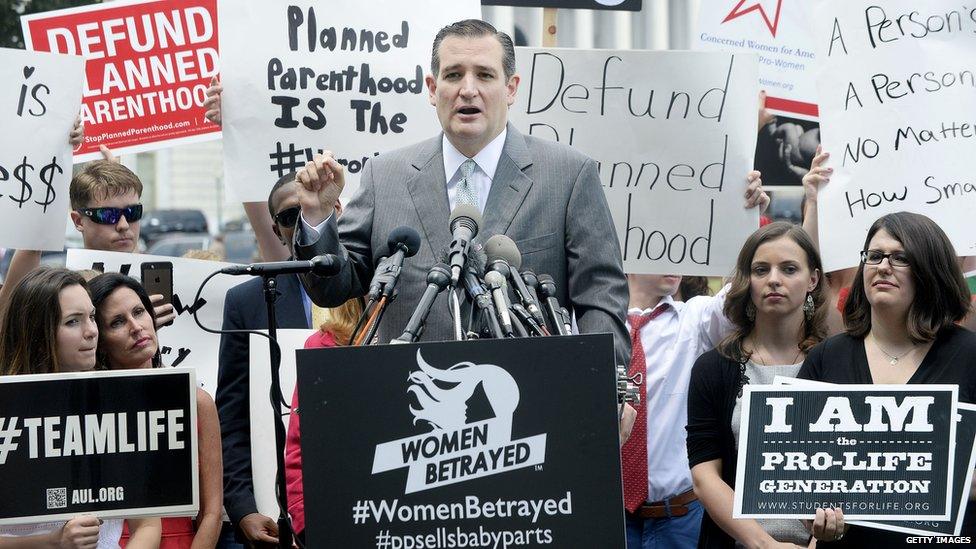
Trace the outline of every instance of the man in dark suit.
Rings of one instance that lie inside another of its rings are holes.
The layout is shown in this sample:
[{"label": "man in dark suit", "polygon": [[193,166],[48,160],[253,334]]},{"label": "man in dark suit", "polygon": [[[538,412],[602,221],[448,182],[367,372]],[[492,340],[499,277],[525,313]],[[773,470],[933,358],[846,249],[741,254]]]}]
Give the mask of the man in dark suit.
[{"label": "man in dark suit", "polygon": [[[224,505],[230,519],[238,528],[243,540],[255,547],[271,547],[277,544],[277,526],[275,520],[257,512],[252,481],[249,406],[249,380],[250,354],[248,334],[225,334],[221,336],[216,401],[220,420],[223,451]],[[262,279],[255,277],[229,290],[225,298],[223,330],[257,330],[269,328]],[[311,324],[311,304],[296,275],[282,275],[277,278],[279,294],[275,304],[278,328],[309,328]],[[268,198],[268,207],[274,220],[273,231],[290,250],[299,209],[294,174],[283,176],[273,187]]]},{"label": "man in dark suit", "polygon": [[[338,275],[331,278],[304,277],[303,282],[312,299],[321,306],[333,306],[366,292],[377,261],[387,253],[386,238],[399,225],[415,227],[425,238],[418,254],[404,263],[397,300],[388,308],[377,334],[383,343],[401,334],[425,287],[426,273],[450,242],[449,213],[458,204],[470,204],[484,213],[479,240],[503,233],[514,239],[523,256],[523,267],[554,276],[559,301],[574,312],[581,333],[613,333],[617,364],[629,363],[630,343],[625,324],[628,293],[618,241],[595,161],[567,146],[526,136],[507,123],[509,106],[514,103],[519,82],[511,39],[487,23],[468,19],[443,28],[433,42],[432,73],[426,79],[430,102],[435,106],[444,134],[427,141],[373,158],[363,168],[361,186],[338,223],[331,207],[344,186],[343,171],[329,152],[317,156],[297,174],[303,216],[295,252],[300,259],[323,253],[337,253],[350,259]],[[452,329],[442,293],[427,322],[424,340],[452,339]]]}]

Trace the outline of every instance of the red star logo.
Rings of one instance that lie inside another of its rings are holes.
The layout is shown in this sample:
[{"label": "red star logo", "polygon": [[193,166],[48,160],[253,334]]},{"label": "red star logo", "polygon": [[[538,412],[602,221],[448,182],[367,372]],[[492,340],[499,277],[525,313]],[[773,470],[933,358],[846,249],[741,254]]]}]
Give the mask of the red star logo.
[{"label": "red star logo", "polygon": [[740,0],[737,4],[721,23],[725,23],[754,11],[758,11],[771,33],[775,38],[779,21],[782,3],[783,0],[776,0],[775,14],[771,20],[766,10],[763,6],[761,0],[753,0],[750,6],[743,8],[743,5],[747,3],[747,0]]}]

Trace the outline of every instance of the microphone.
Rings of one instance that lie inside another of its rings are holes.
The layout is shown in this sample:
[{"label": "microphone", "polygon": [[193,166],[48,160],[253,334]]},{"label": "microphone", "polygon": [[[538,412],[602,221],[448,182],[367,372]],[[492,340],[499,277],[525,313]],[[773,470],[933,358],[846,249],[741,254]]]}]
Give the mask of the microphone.
[{"label": "microphone", "polygon": [[264,276],[271,277],[286,274],[293,274],[312,273],[319,276],[331,276],[336,274],[341,270],[342,264],[337,256],[330,254],[323,254],[308,260],[296,260],[273,262],[258,263],[247,265],[237,265],[220,269],[220,273],[230,275]]},{"label": "microphone", "polygon": [[518,271],[521,265],[521,254],[515,242],[508,236],[499,234],[491,237],[485,244],[485,251],[488,257],[488,268],[499,272],[511,281],[514,290],[521,303],[539,326],[546,326],[545,318],[538,303],[530,292]]},{"label": "microphone", "polygon": [[481,313],[482,318],[487,318],[487,328],[494,338],[503,338],[504,334],[500,326],[498,318],[492,303],[492,297],[483,285],[479,277],[484,270],[487,258],[479,244],[474,244],[470,249],[467,263],[463,273],[462,281],[468,294],[475,305]]},{"label": "microphone", "polygon": [[506,284],[504,276],[498,272],[490,270],[485,275],[485,281],[491,292],[503,333],[507,336],[512,336],[513,331],[512,320],[510,316],[508,298],[506,294]]},{"label": "microphone", "polygon": [[562,335],[571,335],[571,330],[567,317],[563,317],[561,313],[562,309],[556,297],[556,286],[552,277],[546,273],[538,277],[541,293],[546,300],[546,304],[547,310],[561,336]]},{"label": "microphone", "polygon": [[406,343],[418,341],[422,333],[429,313],[438,294],[450,285],[450,273],[449,266],[444,263],[437,263],[429,271],[426,278],[427,286],[402,335],[395,339],[390,343]]},{"label": "microphone", "polygon": [[471,240],[477,235],[482,221],[481,215],[476,207],[466,204],[462,204],[455,207],[450,218],[450,229],[452,233],[452,240],[449,253],[449,260],[451,272],[451,286],[457,285],[466,261]]},{"label": "microphone", "polygon": [[388,297],[392,294],[399,276],[404,257],[411,257],[416,254],[420,247],[421,241],[420,236],[416,230],[406,226],[400,226],[393,230],[389,235],[387,244],[390,255],[380,260],[369,287],[368,296],[369,300],[377,300],[381,294]]},{"label": "microphone", "polygon": [[[530,296],[533,302],[542,307],[542,302],[539,297],[538,293],[539,287],[539,280],[537,275],[531,270],[526,269],[521,272],[521,276],[524,282]],[[554,327],[554,331],[558,333],[558,329]],[[546,325],[544,321],[542,325]]]}]

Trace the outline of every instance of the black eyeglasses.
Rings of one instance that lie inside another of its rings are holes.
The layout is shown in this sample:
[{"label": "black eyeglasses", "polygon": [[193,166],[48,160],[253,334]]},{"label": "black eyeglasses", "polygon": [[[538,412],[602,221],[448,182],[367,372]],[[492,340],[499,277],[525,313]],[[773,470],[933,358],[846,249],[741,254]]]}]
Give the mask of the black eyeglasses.
[{"label": "black eyeglasses", "polygon": [[860,252],[861,261],[870,265],[879,265],[886,257],[889,261],[889,264],[894,267],[907,267],[911,265],[908,256],[903,252],[899,252],[885,253],[879,250],[869,249]]},{"label": "black eyeglasses", "polygon": [[134,204],[122,208],[110,207],[88,208],[80,208],[75,211],[91,219],[96,223],[101,224],[116,225],[123,215],[128,222],[132,222],[139,221],[143,214],[143,206],[140,204]]},{"label": "black eyeglasses", "polygon": [[276,214],[274,217],[275,222],[280,226],[286,228],[292,228],[295,226],[300,215],[301,210],[299,206],[288,208]]}]

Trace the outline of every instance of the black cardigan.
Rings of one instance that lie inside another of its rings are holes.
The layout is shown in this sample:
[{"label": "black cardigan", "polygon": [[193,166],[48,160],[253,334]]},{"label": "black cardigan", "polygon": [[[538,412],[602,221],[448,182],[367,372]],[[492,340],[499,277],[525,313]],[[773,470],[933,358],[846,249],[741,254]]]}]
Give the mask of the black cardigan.
[{"label": "black cardigan", "polygon": [[[917,370],[909,380],[909,384],[957,384],[959,388],[958,397],[960,402],[976,403],[976,334],[955,325],[941,330]],[[873,384],[866,356],[863,338],[854,338],[844,333],[829,338],[812,349],[798,373],[799,378],[839,384]],[[841,541],[830,543],[818,542],[818,546],[834,548],[847,547],[855,548],[866,547],[918,547],[905,543],[906,534],[871,528],[852,526]],[[961,536],[975,536],[976,506],[971,501],[966,510]]]},{"label": "black cardigan", "polygon": [[[732,361],[713,349],[698,357],[691,373],[688,396],[688,417],[686,442],[690,467],[717,459],[722,459],[721,477],[729,486],[734,486],[737,454],[734,436],[731,427],[733,409],[743,383],[742,364]],[[703,517],[698,544],[698,548],[735,548],[734,539],[722,530],[706,512]]]}]

